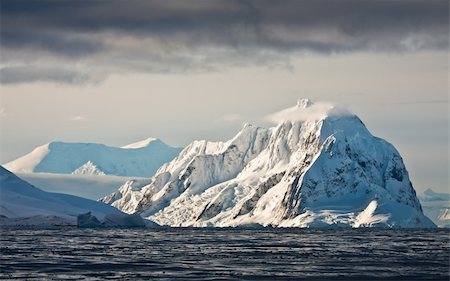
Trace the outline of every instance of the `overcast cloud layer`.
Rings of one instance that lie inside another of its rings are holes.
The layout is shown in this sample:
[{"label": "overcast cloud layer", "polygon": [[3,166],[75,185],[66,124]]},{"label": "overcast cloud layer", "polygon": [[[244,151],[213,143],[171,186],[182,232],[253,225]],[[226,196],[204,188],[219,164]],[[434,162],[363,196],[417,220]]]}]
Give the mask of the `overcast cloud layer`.
[{"label": "overcast cloud layer", "polygon": [[449,29],[448,24],[448,1],[359,1],[327,1],[323,0],[309,1],[127,1],[33,1],[1,0],[1,50],[0,83],[7,84],[46,81],[75,84],[101,81],[111,74],[120,73],[167,73],[215,71],[238,66],[290,67],[290,56],[305,52],[328,53],[365,51],[376,52],[413,52],[423,50],[448,50]]}]

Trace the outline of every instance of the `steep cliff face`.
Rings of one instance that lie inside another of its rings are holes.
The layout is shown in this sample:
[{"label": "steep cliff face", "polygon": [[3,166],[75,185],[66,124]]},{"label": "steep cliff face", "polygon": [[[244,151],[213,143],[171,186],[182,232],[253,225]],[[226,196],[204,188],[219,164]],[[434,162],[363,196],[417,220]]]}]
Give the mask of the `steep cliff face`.
[{"label": "steep cliff face", "polygon": [[183,150],[177,158],[160,168],[148,184],[136,185],[126,193],[123,188],[103,201],[130,213],[136,212],[161,224],[175,226],[232,226],[258,224],[287,227],[362,226],[395,227],[435,227],[423,214],[401,157],[392,145],[381,139],[373,137],[358,117],[331,106],[316,108],[309,100],[301,100],[296,107],[287,110],[282,114],[288,117],[276,127],[268,129],[247,125],[231,140],[224,143],[194,142]]},{"label": "steep cliff face", "polygon": [[[227,181],[237,176],[247,164],[251,160],[265,147],[268,137],[269,130],[249,125],[246,125],[236,137],[226,143],[218,142],[196,141],[189,145],[171,162],[162,166],[148,183],[141,185],[131,182],[127,182],[116,192],[100,200],[116,206],[129,213],[138,212],[145,216],[149,216],[168,206],[171,200],[182,195],[196,196],[203,193],[206,189],[219,183]],[[129,198],[134,197],[141,200],[130,202]],[[129,190],[127,186],[135,186]],[[127,208],[120,208],[126,204]]]}]

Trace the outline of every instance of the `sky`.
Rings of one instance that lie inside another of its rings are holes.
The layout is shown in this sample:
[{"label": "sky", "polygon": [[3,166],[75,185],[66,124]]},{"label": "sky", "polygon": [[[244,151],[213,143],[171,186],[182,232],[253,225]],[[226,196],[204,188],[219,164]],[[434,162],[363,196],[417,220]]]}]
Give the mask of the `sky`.
[{"label": "sky", "polygon": [[428,188],[449,192],[449,1],[359,1],[333,1],[329,0],[303,1],[136,1],[19,1],[1,0],[0,83],[0,162],[5,163],[29,152],[37,146],[55,140],[75,142],[95,142],[121,146],[150,136],[159,138],[172,146],[184,146],[195,139],[226,140],[234,136],[246,122],[262,126],[274,126],[266,116],[292,106],[301,98],[341,104],[359,116],[373,134],[389,141],[400,151],[415,187],[419,192]]}]

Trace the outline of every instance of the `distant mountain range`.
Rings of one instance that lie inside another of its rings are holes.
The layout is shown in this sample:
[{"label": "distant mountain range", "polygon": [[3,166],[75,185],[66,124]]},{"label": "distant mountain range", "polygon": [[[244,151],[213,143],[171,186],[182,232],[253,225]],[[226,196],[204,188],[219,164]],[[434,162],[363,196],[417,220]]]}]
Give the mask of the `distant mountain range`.
[{"label": "distant mountain range", "polygon": [[226,142],[195,141],[189,145],[174,159],[160,168],[150,180],[133,180],[126,183],[115,192],[101,200],[128,213],[137,213],[162,225],[175,226],[249,226],[256,225],[282,227],[435,227],[434,223],[423,214],[421,205],[417,197],[400,154],[392,145],[382,139],[373,136],[358,117],[341,108],[326,104],[315,104],[306,99],[298,101],[297,105],[271,116],[280,123],[273,128],[263,128],[247,124],[234,138]]},{"label": "distant mountain range", "polygon": [[450,193],[439,193],[435,192],[431,189],[426,189],[419,197],[423,207],[424,212],[434,223],[440,227],[450,227]]},{"label": "distant mountain range", "polygon": [[15,173],[46,173],[69,174],[107,175],[149,177],[153,176],[161,165],[172,160],[182,149],[169,146],[158,139],[151,138],[142,141],[121,147],[112,147],[101,144],[91,143],[78,143],[52,142],[38,147],[28,154],[3,165],[7,169]]}]

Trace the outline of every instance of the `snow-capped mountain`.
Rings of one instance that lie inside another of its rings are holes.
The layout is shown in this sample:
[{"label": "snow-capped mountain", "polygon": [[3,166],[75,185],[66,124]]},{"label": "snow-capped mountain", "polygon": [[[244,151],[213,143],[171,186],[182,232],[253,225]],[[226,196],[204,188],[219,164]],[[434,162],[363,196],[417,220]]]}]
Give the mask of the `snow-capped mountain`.
[{"label": "snow-capped mountain", "polygon": [[120,147],[112,147],[101,144],[89,143],[76,143],[52,142],[36,148],[31,153],[5,164],[4,167],[15,173],[23,173],[36,172],[66,174],[112,175],[123,176],[149,177],[153,175],[161,165],[173,159],[181,150],[181,148],[170,147],[158,139],[150,138],[145,140],[119,148]]},{"label": "snow-capped mountain", "polygon": [[76,174],[87,175],[106,175],[99,167],[92,162],[90,160],[83,165],[71,173],[71,174],[78,175]]},{"label": "snow-capped mountain", "polygon": [[234,138],[226,142],[195,141],[186,147],[175,159],[161,167],[150,181],[129,181],[117,191],[101,200],[106,203],[113,205],[128,213],[138,213],[162,225],[177,226],[210,226],[269,225],[281,227],[366,226],[389,227],[436,227],[424,214],[417,198],[400,155],[392,145],[382,139],[372,136],[360,119],[346,110],[327,104],[314,104],[307,100],[300,100],[296,106],[272,115],[271,119],[280,122],[276,127],[266,129],[246,124]]},{"label": "snow-capped mountain", "polygon": [[26,182],[7,170],[0,166],[0,224],[30,224],[35,225],[60,224],[77,224],[77,219],[78,215],[89,213],[92,219],[94,215],[98,223],[105,223],[110,226],[145,226],[144,221],[139,217],[133,216],[131,217],[117,209],[103,203],[75,196],[59,193],[52,193],[43,191]]},{"label": "snow-capped mountain", "polygon": [[439,193],[435,192],[431,189],[426,189],[419,197],[419,198],[423,207],[424,212],[434,223],[440,227],[450,227],[450,193]]}]

